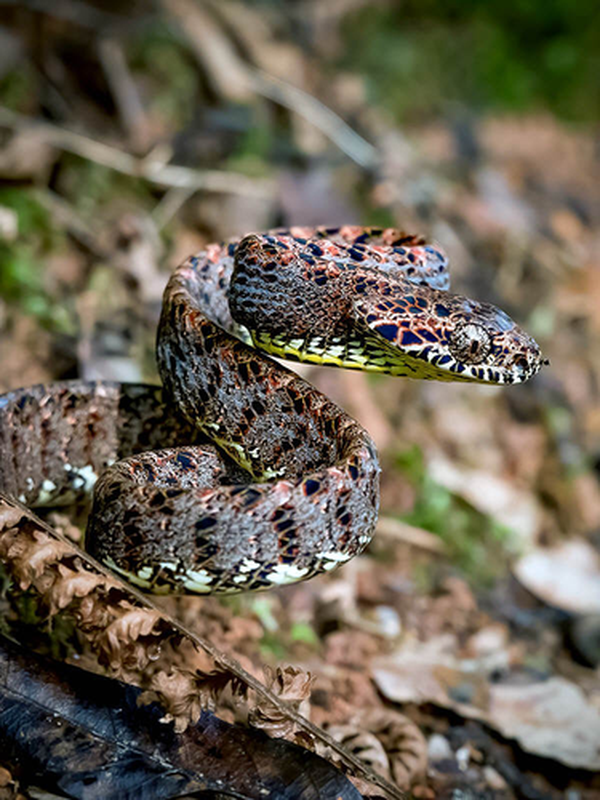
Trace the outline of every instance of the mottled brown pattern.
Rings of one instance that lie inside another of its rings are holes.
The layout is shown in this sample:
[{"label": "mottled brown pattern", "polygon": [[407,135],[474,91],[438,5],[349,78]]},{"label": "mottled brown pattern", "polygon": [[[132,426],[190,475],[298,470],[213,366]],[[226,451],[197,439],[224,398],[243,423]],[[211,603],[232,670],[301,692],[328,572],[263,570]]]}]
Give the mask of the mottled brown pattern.
[{"label": "mottled brown pattern", "polygon": [[536,373],[542,363],[538,346],[502,312],[494,307],[449,294],[446,257],[440,249],[399,231],[348,227],[337,229],[294,229],[250,236],[224,245],[212,245],[177,268],[166,288],[157,344],[157,358],[164,387],[72,382],[15,391],[0,398],[0,489],[32,505],[53,504],[83,496],[96,484],[86,540],[88,550],[136,583],[154,591],[226,592],[265,588],[302,579],[337,566],[363,550],[372,536],[377,516],[379,468],[375,448],[366,431],[309,384],[245,342],[251,339],[266,350],[294,358],[428,378],[517,383]]}]

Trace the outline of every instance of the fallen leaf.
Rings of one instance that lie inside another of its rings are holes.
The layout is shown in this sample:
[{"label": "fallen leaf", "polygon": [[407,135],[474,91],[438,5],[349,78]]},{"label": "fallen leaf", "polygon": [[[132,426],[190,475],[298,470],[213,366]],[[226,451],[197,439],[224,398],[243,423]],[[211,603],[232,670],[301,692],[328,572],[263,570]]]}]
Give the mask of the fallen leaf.
[{"label": "fallen leaf", "polygon": [[480,720],[509,738],[516,739],[523,749],[538,756],[554,759],[571,767],[592,770],[600,770],[600,710],[594,707],[580,688],[561,676],[526,684],[490,683],[482,666],[471,660],[460,660],[452,652],[452,637],[439,637],[427,643],[416,643],[374,663],[373,676],[376,685],[386,698],[397,703],[415,702],[421,704],[432,703],[460,714],[463,718]]},{"label": "fallen leaf", "polygon": [[540,525],[541,514],[539,506],[532,494],[518,488],[508,481],[499,476],[486,471],[461,467],[451,462],[440,454],[436,454],[429,462],[429,470],[433,479],[450,491],[468,501],[471,505],[482,513],[492,517],[515,533],[521,543],[526,544],[534,541]]},{"label": "fallen leaf", "polygon": [[492,686],[490,690],[490,707],[486,716],[488,723],[501,732],[506,738],[515,738],[523,749],[536,755],[554,759],[571,767],[592,770],[600,770],[600,712],[590,704],[584,693],[573,683],[561,677],[553,677],[546,681],[534,684],[514,686],[503,684]]},{"label": "fallen leaf", "polygon": [[202,791],[231,793],[240,798],[258,800],[267,797],[290,800],[359,800],[360,795],[343,775],[324,759],[284,741],[269,738],[262,732],[228,724],[204,710],[197,723],[179,734],[173,725],[162,723],[163,710],[158,703],[140,705],[141,691],[136,687],[44,659],[0,637],[0,736],[3,764],[22,785],[31,782],[42,789],[60,792],[61,796],[91,800],[117,796],[123,800],[162,800]]},{"label": "fallen leaf", "polygon": [[514,574],[526,589],[549,605],[577,614],[600,613],[600,557],[595,549],[585,540],[571,540],[552,548],[537,548],[518,560],[513,568]]}]

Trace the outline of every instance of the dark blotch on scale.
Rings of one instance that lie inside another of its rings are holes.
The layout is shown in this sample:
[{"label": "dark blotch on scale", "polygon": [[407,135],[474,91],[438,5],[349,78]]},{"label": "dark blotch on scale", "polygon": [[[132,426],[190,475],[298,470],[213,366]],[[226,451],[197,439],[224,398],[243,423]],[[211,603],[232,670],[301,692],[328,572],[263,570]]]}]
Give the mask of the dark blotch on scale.
[{"label": "dark blotch on scale", "polygon": [[306,496],[310,496],[316,493],[320,488],[320,482],[312,479],[308,479],[304,481],[304,485],[303,489]]},{"label": "dark blotch on scale", "polygon": [[294,519],[285,519],[275,524],[275,529],[280,533],[284,532],[293,527],[294,525]]},{"label": "dark blotch on scale", "polygon": [[422,339],[410,330],[405,330],[402,335],[402,344],[422,344]]},{"label": "dark blotch on scale", "polygon": [[393,324],[384,324],[376,326],[376,329],[379,334],[389,341],[396,341],[398,334],[398,327]]},{"label": "dark blotch on scale", "polygon": [[217,522],[216,518],[209,516],[205,516],[196,522],[194,526],[197,531],[205,530],[216,526]]},{"label": "dark blotch on scale", "polygon": [[420,328],[422,329],[418,329],[417,333],[421,336],[426,340],[432,342],[439,342],[439,337],[435,333],[427,329]]},{"label": "dark blotch on scale", "polygon": [[186,470],[190,470],[194,467],[193,457],[189,453],[181,452],[176,455],[176,460],[179,466]]},{"label": "dark blotch on scale", "polygon": [[350,258],[354,260],[359,262],[364,261],[365,257],[365,253],[357,248],[349,248],[347,252]]}]

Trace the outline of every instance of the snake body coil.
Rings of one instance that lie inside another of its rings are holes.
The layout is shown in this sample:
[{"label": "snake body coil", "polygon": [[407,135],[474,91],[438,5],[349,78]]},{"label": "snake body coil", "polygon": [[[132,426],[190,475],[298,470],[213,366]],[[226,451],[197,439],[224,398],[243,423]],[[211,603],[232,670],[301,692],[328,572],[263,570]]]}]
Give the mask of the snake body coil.
[{"label": "snake body coil", "polygon": [[379,467],[374,443],[361,427],[319,391],[260,351],[296,360],[430,379],[501,383],[520,383],[537,372],[543,362],[537,344],[498,308],[449,293],[446,257],[438,248],[395,230],[349,227],[337,229],[295,229],[250,236],[225,245],[212,245],[176,269],[165,291],[157,345],[158,365],[164,388],[136,385],[70,382],[19,390],[0,397],[0,490],[30,505],[47,505],[74,499],[96,487],[85,542],[90,552],[137,585],[153,591],[227,592],[260,589],[296,581],[335,568],[361,551],[369,542],[377,519]]}]

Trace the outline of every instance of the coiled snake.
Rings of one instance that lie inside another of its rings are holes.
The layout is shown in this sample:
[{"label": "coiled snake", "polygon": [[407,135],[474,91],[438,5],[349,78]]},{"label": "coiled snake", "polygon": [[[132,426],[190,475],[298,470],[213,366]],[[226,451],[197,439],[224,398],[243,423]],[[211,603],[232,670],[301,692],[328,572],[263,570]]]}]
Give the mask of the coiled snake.
[{"label": "coiled snake", "polygon": [[211,246],[176,269],[165,291],[157,344],[158,365],[164,388],[103,382],[68,382],[17,390],[0,397],[0,490],[29,505],[48,505],[78,498],[96,485],[86,538],[87,550],[135,584],[151,591],[227,592],[260,589],[304,579],[336,567],[360,552],[369,542],[377,519],[379,468],[375,447],[365,430],[311,385],[260,351],[297,360],[427,379],[518,384],[535,374],[543,363],[538,345],[503,312],[491,305],[448,293],[447,257],[437,247],[393,229],[345,228],[299,228],[247,236],[238,242]]}]

